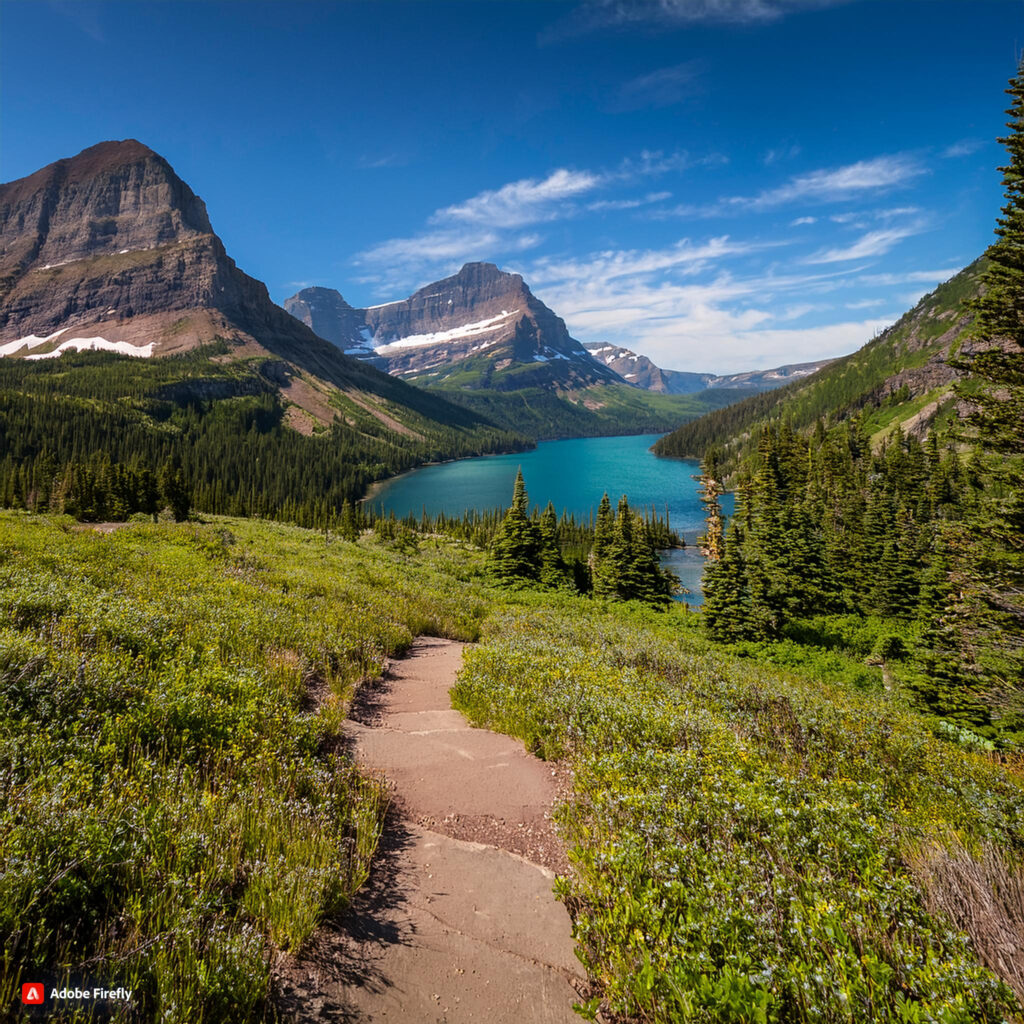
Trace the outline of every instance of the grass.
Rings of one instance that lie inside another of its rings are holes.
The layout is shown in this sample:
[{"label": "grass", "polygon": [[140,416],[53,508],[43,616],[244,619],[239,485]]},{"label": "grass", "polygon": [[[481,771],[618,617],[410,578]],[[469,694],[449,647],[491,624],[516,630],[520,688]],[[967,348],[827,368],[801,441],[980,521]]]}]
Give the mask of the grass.
[{"label": "grass", "polygon": [[301,949],[319,923],[342,911],[367,874],[382,823],[383,797],[346,759],[338,738],[353,688],[422,632],[475,641],[452,696],[474,722],[518,736],[541,757],[570,759],[575,786],[560,815],[574,871],[557,888],[573,914],[578,952],[596,993],[580,1010],[637,1022],[991,1022],[1021,1019],[1004,950],[1022,926],[1015,900],[1024,879],[1024,787],[1019,766],[941,738],[864,659],[885,637],[885,625],[817,620],[773,647],[728,650],[707,644],[693,612],[606,605],[568,594],[499,593],[484,582],[482,554],[463,545],[427,537],[327,542],[322,534],[255,521],[219,519],[183,525],[132,524],[109,535],[74,528],[69,519],[0,512],[0,1001],[9,1008],[22,980],[75,978],[137,990],[142,1020],[256,1022],[276,1019],[272,965],[276,951]]},{"label": "grass", "polygon": [[[969,915],[948,912],[959,901],[975,907],[1000,906],[1011,933],[1024,844],[1024,780],[1019,772],[935,738],[922,719],[868,678],[852,686],[831,682],[810,657],[797,669],[734,657],[704,644],[692,614],[674,610],[660,621],[635,611],[608,612],[582,603],[557,609],[527,606],[505,612],[491,638],[471,652],[453,697],[474,722],[517,735],[542,756],[572,759],[575,790],[562,815],[574,871],[560,892],[574,912],[578,953],[598,989],[582,1010],[592,1015],[601,1004],[615,1017],[643,1022],[1003,1021],[1021,1012],[1013,992],[983,964],[997,960],[983,930],[969,936]],[[928,867],[966,858],[976,896],[953,884],[953,896],[930,879],[956,880],[956,873]]]},{"label": "grass", "polygon": [[299,949],[322,919],[342,910],[367,873],[381,825],[384,798],[377,787],[361,778],[339,749],[339,730],[353,686],[422,632],[474,638],[483,606],[459,594],[443,564],[455,551],[420,556],[416,567],[398,552],[334,543],[308,531],[230,520],[178,527],[135,524],[107,536],[73,529],[71,522],[1,513],[0,518],[0,931],[0,1005],[10,1006],[23,980],[85,976],[111,988],[122,984],[138,992],[143,1019],[167,1021],[254,1021],[274,1018],[270,966],[273,949]]}]

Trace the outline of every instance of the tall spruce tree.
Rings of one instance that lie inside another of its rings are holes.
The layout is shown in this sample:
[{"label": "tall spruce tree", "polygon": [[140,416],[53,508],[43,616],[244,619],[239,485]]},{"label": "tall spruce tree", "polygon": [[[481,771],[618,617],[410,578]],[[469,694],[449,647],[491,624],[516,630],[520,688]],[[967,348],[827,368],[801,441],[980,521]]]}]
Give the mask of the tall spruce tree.
[{"label": "tall spruce tree", "polygon": [[992,718],[992,730],[1001,739],[1024,744],[1024,59],[1010,82],[1009,134],[999,140],[1007,149],[1009,160],[1001,169],[1006,198],[995,231],[998,240],[988,249],[983,294],[971,303],[975,320],[971,338],[961,352],[958,365],[965,375],[958,387],[959,397],[973,408],[967,420],[968,438],[991,457],[991,495],[980,501],[970,534],[953,557],[953,598],[944,610],[934,632],[951,639],[949,656],[930,667],[945,680],[947,689],[970,690],[955,703],[966,708],[984,704]]},{"label": "tall spruce tree", "polygon": [[539,582],[546,587],[559,588],[567,584],[567,568],[562,555],[558,537],[557,515],[553,505],[550,501],[540,516],[538,533]]},{"label": "tall spruce tree", "polygon": [[528,498],[521,469],[516,474],[512,502],[491,544],[489,568],[492,578],[501,585],[511,585],[536,582],[540,575],[538,529],[531,521],[528,511]]}]

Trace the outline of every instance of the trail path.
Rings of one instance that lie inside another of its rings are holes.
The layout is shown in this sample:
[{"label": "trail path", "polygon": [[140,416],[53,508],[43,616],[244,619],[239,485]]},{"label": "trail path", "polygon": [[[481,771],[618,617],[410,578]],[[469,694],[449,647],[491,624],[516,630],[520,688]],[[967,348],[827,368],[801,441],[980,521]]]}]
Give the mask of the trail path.
[{"label": "trail path", "polygon": [[394,803],[371,882],[346,919],[343,930],[322,942],[307,962],[308,980],[299,979],[285,998],[302,1019],[423,1024],[564,1024],[580,1021],[571,1008],[582,972],[573,952],[569,915],[551,892],[555,872],[565,860],[548,817],[557,787],[551,767],[527,754],[518,740],[472,727],[451,707],[448,692],[461,665],[462,644],[421,636],[405,659],[392,663],[381,687],[365,698],[346,728],[360,766],[387,779]]}]

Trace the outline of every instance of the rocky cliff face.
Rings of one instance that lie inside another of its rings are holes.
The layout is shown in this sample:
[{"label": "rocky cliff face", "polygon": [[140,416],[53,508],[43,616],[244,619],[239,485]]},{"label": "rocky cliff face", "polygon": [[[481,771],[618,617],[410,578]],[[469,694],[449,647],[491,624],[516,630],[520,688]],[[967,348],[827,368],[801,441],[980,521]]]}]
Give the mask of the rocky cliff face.
[{"label": "rocky cliff face", "polygon": [[[265,285],[239,270],[212,229],[204,204],[163,158],[136,140],[100,143],[71,158],[60,160],[23,179],[0,185],[0,357],[45,358],[72,348],[103,349],[141,357],[168,355],[214,341],[226,342],[235,356],[273,356],[274,382],[287,402],[305,410],[314,421],[327,422],[334,416],[339,391],[373,413],[390,430],[405,411],[447,422],[465,415],[344,354],[271,301]],[[396,405],[385,413],[381,401]]]},{"label": "rocky cliff face", "polygon": [[61,160],[25,178],[0,186],[0,340],[8,342],[28,335],[45,336],[56,331],[138,337],[136,318],[147,317],[156,355],[186,347],[180,325],[174,338],[161,330],[158,321],[179,322],[181,313],[200,314],[197,320],[221,321],[225,331],[275,330],[286,338],[296,336],[295,327],[270,301],[264,285],[238,270],[213,232],[203,203],[160,156],[134,140],[101,143],[72,158]]},{"label": "rocky cliff face", "polygon": [[503,272],[490,263],[468,263],[455,275],[424,287],[405,300],[355,310],[333,289],[307,288],[285,302],[286,309],[349,354],[383,364],[390,373],[422,383],[448,383],[505,390],[533,386],[564,390],[605,382],[622,382],[616,373],[593,359],[581,345],[570,337],[563,321],[532,294],[520,275]]}]

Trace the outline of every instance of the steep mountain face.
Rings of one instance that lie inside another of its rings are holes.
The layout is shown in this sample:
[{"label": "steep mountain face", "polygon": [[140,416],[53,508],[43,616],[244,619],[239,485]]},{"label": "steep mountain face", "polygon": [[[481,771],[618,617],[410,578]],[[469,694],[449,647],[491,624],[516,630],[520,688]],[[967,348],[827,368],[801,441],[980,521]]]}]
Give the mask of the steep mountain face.
[{"label": "steep mountain face", "polygon": [[490,263],[469,263],[453,276],[425,286],[407,299],[355,310],[333,289],[307,288],[285,301],[285,309],[349,354],[384,366],[390,374],[420,383],[503,390],[540,387],[555,391],[574,390],[601,383],[622,382],[616,373],[593,359],[583,346],[570,337],[563,321],[531,293],[520,275],[503,272]]},{"label": "steep mountain face", "polygon": [[593,357],[615,371],[627,382],[654,392],[670,394],[691,394],[714,388],[739,388],[755,391],[771,390],[797,379],[808,376],[827,365],[831,360],[789,365],[762,371],[749,371],[728,375],[667,370],[657,366],[648,358],[621,347],[600,343],[589,343],[585,346]]},{"label": "steep mountain face", "polygon": [[159,155],[135,140],[101,143],[0,188],[0,356],[40,360],[71,350],[98,349],[142,357],[172,355],[213,342],[228,346],[228,358],[251,360],[289,408],[291,424],[307,433],[343,412],[354,421],[368,411],[380,430],[394,431],[408,415],[465,425],[474,417],[436,397],[427,396],[340,351],[272,302],[264,285],[238,269],[212,228],[204,204]]},{"label": "steep mountain face", "polygon": [[951,355],[970,350],[974,344],[966,334],[973,317],[965,302],[978,295],[985,260],[980,258],[920,300],[899,321],[851,355],[838,359],[807,379],[799,379],[771,393],[756,395],[732,407],[720,409],[685,425],[659,441],[654,449],[660,454],[700,458],[710,444],[722,449],[734,459],[741,459],[753,448],[763,423],[786,419],[798,430],[811,428],[819,419],[830,424],[859,415],[876,446],[897,429],[920,437],[957,414],[953,385],[959,373],[949,362]]}]

